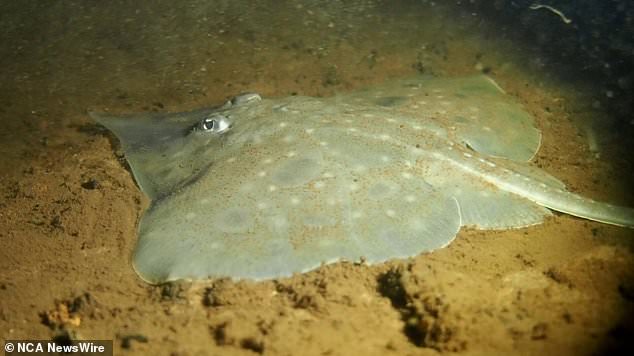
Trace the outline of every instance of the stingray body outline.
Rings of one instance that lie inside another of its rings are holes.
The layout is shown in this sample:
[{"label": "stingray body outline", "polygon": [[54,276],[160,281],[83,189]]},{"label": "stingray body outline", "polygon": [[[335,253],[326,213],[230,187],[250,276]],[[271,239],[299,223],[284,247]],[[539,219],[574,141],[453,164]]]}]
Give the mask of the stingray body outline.
[{"label": "stingray body outline", "polygon": [[[541,145],[541,133],[534,126],[533,119],[487,76],[456,78],[417,78],[393,81],[377,87],[328,98],[294,97],[280,99],[236,100],[221,107],[169,114],[147,114],[119,117],[102,114],[90,114],[98,122],[110,129],[120,139],[138,185],[153,201],[139,223],[139,239],[134,256],[134,268],[144,280],[154,283],[186,278],[199,279],[218,277],[262,279],[277,278],[311,270],[323,264],[344,260],[378,263],[389,259],[410,257],[449,245],[463,225],[484,229],[509,229],[539,224],[555,210],[584,218],[627,227],[634,227],[634,209],[589,200],[566,190],[563,183],[528,163]],[[231,123],[222,134],[193,129],[216,116]]]}]

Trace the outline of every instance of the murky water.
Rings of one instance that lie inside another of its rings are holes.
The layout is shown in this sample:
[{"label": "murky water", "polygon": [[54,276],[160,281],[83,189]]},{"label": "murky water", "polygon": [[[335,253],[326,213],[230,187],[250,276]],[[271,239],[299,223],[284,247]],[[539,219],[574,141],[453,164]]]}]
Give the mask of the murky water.
[{"label": "murky water", "polygon": [[[159,341],[169,331],[156,325],[164,320],[157,316],[152,327],[138,321],[165,308],[157,294],[163,293],[137,282],[127,260],[135,241],[135,221],[145,205],[130,176],[116,160],[116,150],[86,115],[88,108],[115,112],[182,111],[222,103],[227,98],[248,90],[271,96],[305,95],[328,96],[385,81],[415,75],[451,76],[483,72],[491,76],[534,115],[544,135],[542,150],[534,162],[560,178],[576,193],[633,206],[632,40],[634,7],[627,1],[551,1],[531,10],[532,1],[37,1],[35,0],[0,3],[0,173],[4,201],[0,202],[0,334],[47,338],[60,330],[73,329],[86,337],[120,338],[118,335],[139,332]],[[594,282],[615,293],[604,302],[593,288],[563,293],[559,303],[600,333],[589,335],[586,329],[562,320],[559,315],[533,313],[523,317],[534,323],[521,332],[503,336],[513,341],[503,351],[540,349],[531,342],[542,339],[541,326],[535,339],[530,332],[542,317],[554,329],[555,341],[546,341],[546,350],[562,351],[557,340],[596,346],[627,310],[622,299],[632,301],[625,276],[633,257],[627,252],[633,233],[563,218],[536,230],[510,232],[497,240],[494,234],[482,240],[474,232],[459,236],[456,246],[420,262],[445,271],[459,265],[459,272],[477,280],[499,279],[495,275],[527,270],[540,277],[552,265],[569,262],[574,256],[594,255],[609,267],[602,272],[609,276]],[[446,351],[448,343],[407,339],[398,323],[388,341],[366,329],[366,323],[377,326],[401,322],[387,302],[372,304],[371,298],[385,298],[362,282],[375,279],[381,268],[358,271],[349,283],[366,291],[371,301],[360,301],[344,313],[351,318],[335,321],[349,334],[393,343],[401,352],[416,350],[420,345]],[[368,341],[353,345],[328,334],[329,316],[341,311],[335,299],[346,293],[341,284],[342,272],[325,272],[325,279],[345,292],[325,293],[322,309],[291,319],[303,325],[313,320],[312,335],[332,349],[353,353],[365,350]],[[60,320],[43,325],[40,314],[84,292],[98,296],[103,319],[83,315],[88,325],[78,329]],[[192,323],[222,352],[224,344],[240,349],[240,341],[218,340],[218,314],[235,310],[230,307],[210,312],[206,320],[198,309],[178,309],[177,323]],[[236,309],[250,310],[249,317],[232,319],[236,325],[254,326],[267,308],[244,296],[255,293],[261,299],[269,298],[273,293],[264,287],[230,287],[240,292],[233,296]],[[245,344],[250,351],[281,347],[273,337]],[[286,315],[295,315],[296,308],[286,305],[319,305],[319,299],[277,305]],[[284,331],[295,342],[290,349],[296,351],[311,344],[291,329]],[[475,350],[490,350],[477,336],[462,335]],[[586,276],[593,265],[567,266],[573,276]],[[141,306],[137,316],[121,316],[119,306]],[[450,277],[429,282],[452,292]],[[543,296],[528,307],[537,310],[553,300]],[[475,313],[461,301],[451,305],[471,317]],[[584,296],[577,307],[565,304],[575,292]],[[157,342],[135,351],[163,350],[164,344]],[[319,284],[305,276],[295,282],[299,285]],[[533,256],[519,267],[514,255]],[[194,301],[209,296],[198,290],[191,292]],[[517,316],[526,305],[508,304]],[[376,314],[379,320],[369,321],[358,315]],[[281,316],[262,316],[273,325]],[[178,341],[190,340],[179,332],[172,338]],[[572,355],[582,346],[562,348]],[[598,307],[600,316],[590,317]]]},{"label": "murky water", "polygon": [[[622,116],[605,124],[586,123],[585,129],[612,126],[632,131],[626,117],[632,76],[616,69],[624,66],[620,57],[604,55],[611,48],[604,44],[606,24],[596,20],[619,22],[605,17],[608,10],[587,6],[568,10],[573,23],[565,23],[555,7],[531,10],[528,3],[499,1],[482,3],[475,1],[437,2],[429,1],[192,1],[175,3],[167,1],[122,1],[106,4],[78,1],[47,3],[35,1],[4,5],[2,21],[2,96],[15,112],[32,115],[30,124],[46,121],[45,127],[60,121],[49,116],[59,113],[79,114],[87,107],[139,110],[149,107],[174,109],[213,103],[244,90],[257,90],[265,95],[282,96],[292,94],[325,95],[383,81],[386,77],[400,77],[420,73],[444,76],[482,71],[513,80],[520,73],[542,84],[556,77],[591,87],[590,100],[595,109],[612,108]],[[622,34],[609,37],[625,56],[629,47]],[[613,10],[628,20],[628,6],[622,5]],[[72,119],[65,117],[60,120],[67,123]]]}]

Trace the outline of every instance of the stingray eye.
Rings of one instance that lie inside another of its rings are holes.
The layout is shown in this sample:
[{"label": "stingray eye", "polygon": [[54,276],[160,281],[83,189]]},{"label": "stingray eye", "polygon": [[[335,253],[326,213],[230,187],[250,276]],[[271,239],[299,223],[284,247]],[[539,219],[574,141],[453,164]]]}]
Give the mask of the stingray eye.
[{"label": "stingray eye", "polygon": [[213,131],[216,127],[217,129],[218,124],[216,120],[211,118],[206,118],[200,122],[200,128],[204,131]]},{"label": "stingray eye", "polygon": [[196,125],[195,130],[198,131],[221,134],[227,131],[231,128],[231,122],[228,117],[218,114],[214,114],[203,119]]}]

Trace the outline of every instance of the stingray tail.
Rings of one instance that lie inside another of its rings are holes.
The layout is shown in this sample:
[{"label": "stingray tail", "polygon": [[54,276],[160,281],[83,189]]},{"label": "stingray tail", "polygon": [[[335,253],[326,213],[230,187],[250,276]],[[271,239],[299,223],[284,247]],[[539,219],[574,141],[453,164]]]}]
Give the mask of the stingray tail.
[{"label": "stingray tail", "polygon": [[559,191],[548,197],[536,197],[535,202],[548,208],[575,216],[604,223],[631,228],[634,228],[634,209],[632,208],[614,205],[582,197],[576,194],[565,191]]},{"label": "stingray tail", "polygon": [[450,158],[450,162],[464,170],[481,178],[501,189],[520,196],[552,210],[587,219],[609,224],[631,228],[634,228],[634,208],[619,206],[593,200],[567,191],[564,184],[548,174],[542,171],[528,167],[522,167],[509,161],[504,161],[504,165],[510,168],[499,168],[493,163],[482,159],[470,160]]},{"label": "stingray tail", "polygon": [[503,189],[524,197],[550,209],[571,215],[591,220],[609,224],[631,228],[634,228],[634,209],[630,208],[597,201],[569,192],[562,186],[558,186],[551,184],[543,180],[532,179],[523,175],[517,174],[507,176],[507,179],[499,179],[490,176],[485,178]]}]

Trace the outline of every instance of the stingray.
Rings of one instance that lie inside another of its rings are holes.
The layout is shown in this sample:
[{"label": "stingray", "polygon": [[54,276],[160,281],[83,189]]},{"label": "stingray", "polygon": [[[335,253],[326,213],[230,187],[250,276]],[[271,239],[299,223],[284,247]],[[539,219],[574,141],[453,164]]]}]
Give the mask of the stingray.
[{"label": "stingray", "polygon": [[180,279],[228,278],[261,280],[288,276],[341,260],[373,264],[396,258],[406,258],[448,246],[463,226],[479,229],[509,229],[541,224],[554,210],[587,219],[632,228],[634,224],[634,209],[590,200],[568,191],[562,182],[529,163],[540,147],[541,135],[531,116],[491,79],[482,75],[458,78],[437,78],[425,77],[393,81],[380,86],[326,98],[299,96],[267,100],[254,93],[241,94],[219,107],[176,113],[153,113],[119,116],[91,113],[94,119],[117,135],[138,186],[152,201],[139,222],[137,244],[133,257],[134,268],[144,281],[156,283]]}]

